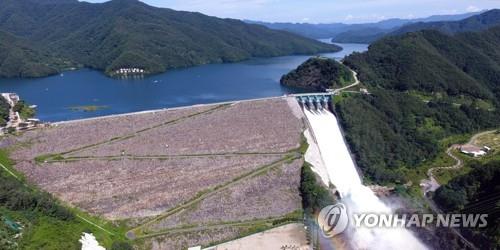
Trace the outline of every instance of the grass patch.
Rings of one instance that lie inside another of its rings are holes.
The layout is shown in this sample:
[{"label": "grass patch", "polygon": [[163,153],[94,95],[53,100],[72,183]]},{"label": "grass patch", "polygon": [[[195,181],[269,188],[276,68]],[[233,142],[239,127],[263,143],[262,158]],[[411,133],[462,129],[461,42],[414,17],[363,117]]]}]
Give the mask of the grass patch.
[{"label": "grass patch", "polygon": [[85,105],[81,106],[77,106],[69,107],[70,110],[76,112],[94,112],[102,110],[109,108],[108,106],[102,105]]},{"label": "grass patch", "polygon": [[491,148],[493,152],[494,151],[500,151],[500,130],[497,130],[497,131],[480,136],[472,143],[476,144],[478,146],[487,146]]},{"label": "grass patch", "polygon": [[[453,166],[456,163],[454,159],[453,159],[447,155],[446,151],[451,145],[455,144],[459,144],[467,142],[471,136],[470,134],[465,134],[461,135],[456,135],[448,137],[444,139],[439,142],[439,147],[440,153],[433,159],[424,162],[419,166],[415,168],[402,168],[403,173],[409,181],[413,184],[407,191],[408,195],[415,198],[420,199],[422,195],[421,189],[419,185],[421,180],[427,179],[427,171],[432,168],[447,167]],[[435,170],[434,174],[440,184],[444,184],[448,182],[453,176],[453,172],[462,171],[460,170],[453,169],[448,171],[442,170],[438,177],[437,172],[439,171]]]},{"label": "grass patch", "polygon": [[36,159],[34,159],[36,163],[41,164],[50,161],[61,161],[65,159],[61,154],[44,154],[46,155],[41,155],[34,158]]}]

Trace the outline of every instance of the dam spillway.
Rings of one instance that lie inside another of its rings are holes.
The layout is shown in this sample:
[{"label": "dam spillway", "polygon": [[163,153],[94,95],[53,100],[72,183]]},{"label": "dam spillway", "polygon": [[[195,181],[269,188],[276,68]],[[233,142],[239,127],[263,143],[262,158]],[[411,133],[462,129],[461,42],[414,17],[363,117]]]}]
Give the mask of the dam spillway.
[{"label": "dam spillway", "polygon": [[[342,132],[335,115],[327,109],[306,108],[309,106],[303,106],[310,128],[317,145],[329,179],[336,187],[341,197],[341,202],[345,204],[350,218],[355,214],[369,213],[386,214],[393,213],[392,209],[385,204],[367,187],[363,185],[347,146],[343,138]],[[352,249],[402,249],[413,250],[428,249],[409,230],[402,228],[376,228],[354,227],[352,219],[350,219],[351,226],[347,236]]]},{"label": "dam spillway", "polygon": [[296,95],[297,100],[303,109],[318,110],[328,110],[332,101],[332,95],[330,94],[324,93],[326,94],[310,94]]}]

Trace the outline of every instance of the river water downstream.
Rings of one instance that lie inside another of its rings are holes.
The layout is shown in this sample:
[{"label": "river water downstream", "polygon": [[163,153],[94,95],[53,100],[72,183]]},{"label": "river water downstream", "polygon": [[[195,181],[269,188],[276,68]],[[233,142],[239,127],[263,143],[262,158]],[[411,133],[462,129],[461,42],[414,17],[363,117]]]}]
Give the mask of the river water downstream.
[{"label": "river water downstream", "polygon": [[[347,147],[344,141],[342,133],[336,117],[330,111],[311,111],[306,109],[305,113],[319,148],[320,154],[330,182],[334,184],[342,197],[341,201],[347,208],[351,224],[353,224],[353,214],[369,213],[384,214],[388,214],[392,213],[391,209],[382,202],[378,198],[369,188],[363,185]],[[409,231],[402,228],[351,228],[349,237],[354,249],[400,249],[413,250],[428,249]]]},{"label": "river water downstream", "polygon": [[[257,58],[237,63],[219,64],[214,64],[169,71],[165,73],[144,78],[116,79],[110,78],[97,71],[86,69],[64,73],[60,75],[34,79],[0,79],[0,92],[16,92],[29,103],[38,105],[37,117],[45,121],[61,121],[148,110],[237,100],[279,96],[289,93],[303,92],[302,90],[283,87],[279,83],[280,77],[295,68],[311,56],[285,56],[270,58]],[[363,51],[367,49],[367,45],[359,44],[338,44],[344,48],[341,52],[322,54],[331,58],[339,59],[356,51]]]}]

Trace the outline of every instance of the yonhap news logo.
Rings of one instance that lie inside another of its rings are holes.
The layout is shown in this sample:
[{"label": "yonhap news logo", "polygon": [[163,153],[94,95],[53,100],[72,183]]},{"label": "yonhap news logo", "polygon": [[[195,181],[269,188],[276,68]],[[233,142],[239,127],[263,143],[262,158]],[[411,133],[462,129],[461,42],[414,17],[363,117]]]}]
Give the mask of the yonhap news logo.
[{"label": "yonhap news logo", "polygon": [[317,220],[318,224],[322,231],[324,236],[329,238],[334,236],[340,234],[345,231],[349,223],[349,218],[347,212],[346,206],[341,203],[336,203],[338,204],[328,206],[322,209],[319,214]]},{"label": "yonhap news logo", "polygon": [[431,226],[436,227],[459,228],[485,228],[488,224],[488,214],[435,214],[429,213],[417,214],[419,213],[411,214],[373,213],[356,213],[348,214],[346,206],[342,203],[339,203],[322,208],[317,218],[317,222],[324,236],[330,238],[342,233],[346,230],[350,224],[354,228],[401,228],[424,227]]}]

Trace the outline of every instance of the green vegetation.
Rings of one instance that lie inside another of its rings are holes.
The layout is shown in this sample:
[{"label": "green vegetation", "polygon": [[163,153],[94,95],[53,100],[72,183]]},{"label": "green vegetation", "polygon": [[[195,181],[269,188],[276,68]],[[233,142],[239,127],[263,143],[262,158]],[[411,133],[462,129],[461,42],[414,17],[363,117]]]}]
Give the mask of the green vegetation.
[{"label": "green vegetation", "polygon": [[71,110],[77,112],[81,111],[86,112],[93,112],[105,109],[109,108],[107,107],[109,106],[105,106],[101,105],[102,106],[96,105],[87,105],[83,106],[75,106],[68,108]]},{"label": "green vegetation", "polygon": [[35,162],[40,164],[41,163],[45,163],[47,161],[58,161],[63,160],[65,159],[63,155],[59,154],[47,154],[45,155],[41,155],[34,158]]},{"label": "green vegetation", "polygon": [[0,31],[0,77],[37,77],[55,74],[57,73],[59,69],[66,67],[65,62],[59,58],[35,46],[25,39],[13,35],[4,31]]},{"label": "green vegetation", "polygon": [[488,225],[485,229],[465,230],[463,231],[480,249],[492,249],[496,246],[500,246],[500,236],[498,233],[500,230],[500,160],[495,160],[487,163],[483,163],[476,161],[469,164],[473,170],[467,174],[454,178],[446,185],[441,187],[436,191],[433,200],[445,211],[451,213],[482,214],[488,214]]},{"label": "green vegetation", "polygon": [[116,241],[115,243],[114,241],[111,247],[111,250],[132,250],[134,249],[130,243],[125,241]]},{"label": "green vegetation", "polygon": [[352,72],[344,65],[332,59],[317,57],[313,57],[308,60],[299,66],[298,68],[283,76],[280,81],[283,85],[296,87],[313,89],[318,90],[322,90],[342,87],[354,83],[354,77]]},{"label": "green vegetation", "polygon": [[[55,199],[49,194],[41,191],[19,180],[3,169],[0,169],[0,213],[2,216],[2,221],[0,221],[0,249],[79,249],[81,245],[78,241],[81,237],[83,232],[93,233],[101,244],[108,248],[119,243],[113,243],[116,241],[123,242],[121,246],[127,243],[123,237],[124,233],[124,228],[114,226],[100,219],[93,218],[75,209],[69,208]],[[0,163],[11,170],[11,162],[8,158],[6,152],[2,150],[0,153]],[[16,238],[15,236],[18,232],[4,222],[5,219],[20,225],[20,230],[21,236]],[[91,222],[104,228],[103,230],[86,221]]]},{"label": "green vegetation", "polygon": [[[346,133],[346,138],[349,143],[359,165],[368,179],[380,183],[405,183],[408,179],[407,173],[426,164],[447,148],[440,142],[446,138],[496,127],[500,124],[500,114],[498,110],[500,97],[500,49],[492,45],[500,43],[500,26],[480,33],[467,33],[450,36],[434,31],[424,31],[403,36],[387,38],[373,44],[367,53],[356,53],[346,58],[345,63],[356,71],[361,81],[370,89],[371,95],[354,95],[336,101],[336,109]],[[458,103],[457,100],[469,100]]]},{"label": "green vegetation", "polygon": [[302,198],[303,207],[305,214],[310,215],[320,211],[325,206],[333,204],[334,200],[330,191],[319,183],[316,174],[312,170],[309,164],[306,162],[302,168],[301,173],[301,180],[300,191]]},{"label": "green vegetation", "polygon": [[18,102],[17,102],[13,109],[14,112],[19,112],[19,114],[23,120],[24,119],[32,118],[34,117],[36,113],[35,109],[31,108],[25,101],[21,100]]},{"label": "green vegetation", "polygon": [[8,122],[9,118],[10,105],[4,97],[0,96],[0,127],[3,127],[7,125],[7,120]]},{"label": "green vegetation", "polygon": [[[247,24],[241,21],[211,17],[198,13],[175,11],[170,9],[156,8],[134,0],[115,0],[100,4],[93,4],[70,0],[63,1],[13,0],[4,0],[0,12],[0,31],[6,32],[11,39],[5,43],[9,49],[0,51],[0,76],[31,76],[35,77],[52,74],[70,67],[87,67],[104,71],[109,74],[120,68],[142,68],[148,73],[159,73],[169,69],[210,63],[233,62],[255,57],[266,57],[293,54],[312,54],[320,52],[341,50],[337,46],[324,44],[314,40],[302,37],[286,32],[271,30],[263,26]],[[47,33],[47,26],[52,30]],[[7,53],[3,58],[1,53]]]},{"label": "green vegetation", "polygon": [[357,30],[351,30],[337,34],[332,40],[332,42],[341,43],[364,43],[368,44],[373,42],[383,37],[392,31],[392,29],[384,29],[373,27],[367,27],[369,28],[364,28]]}]

